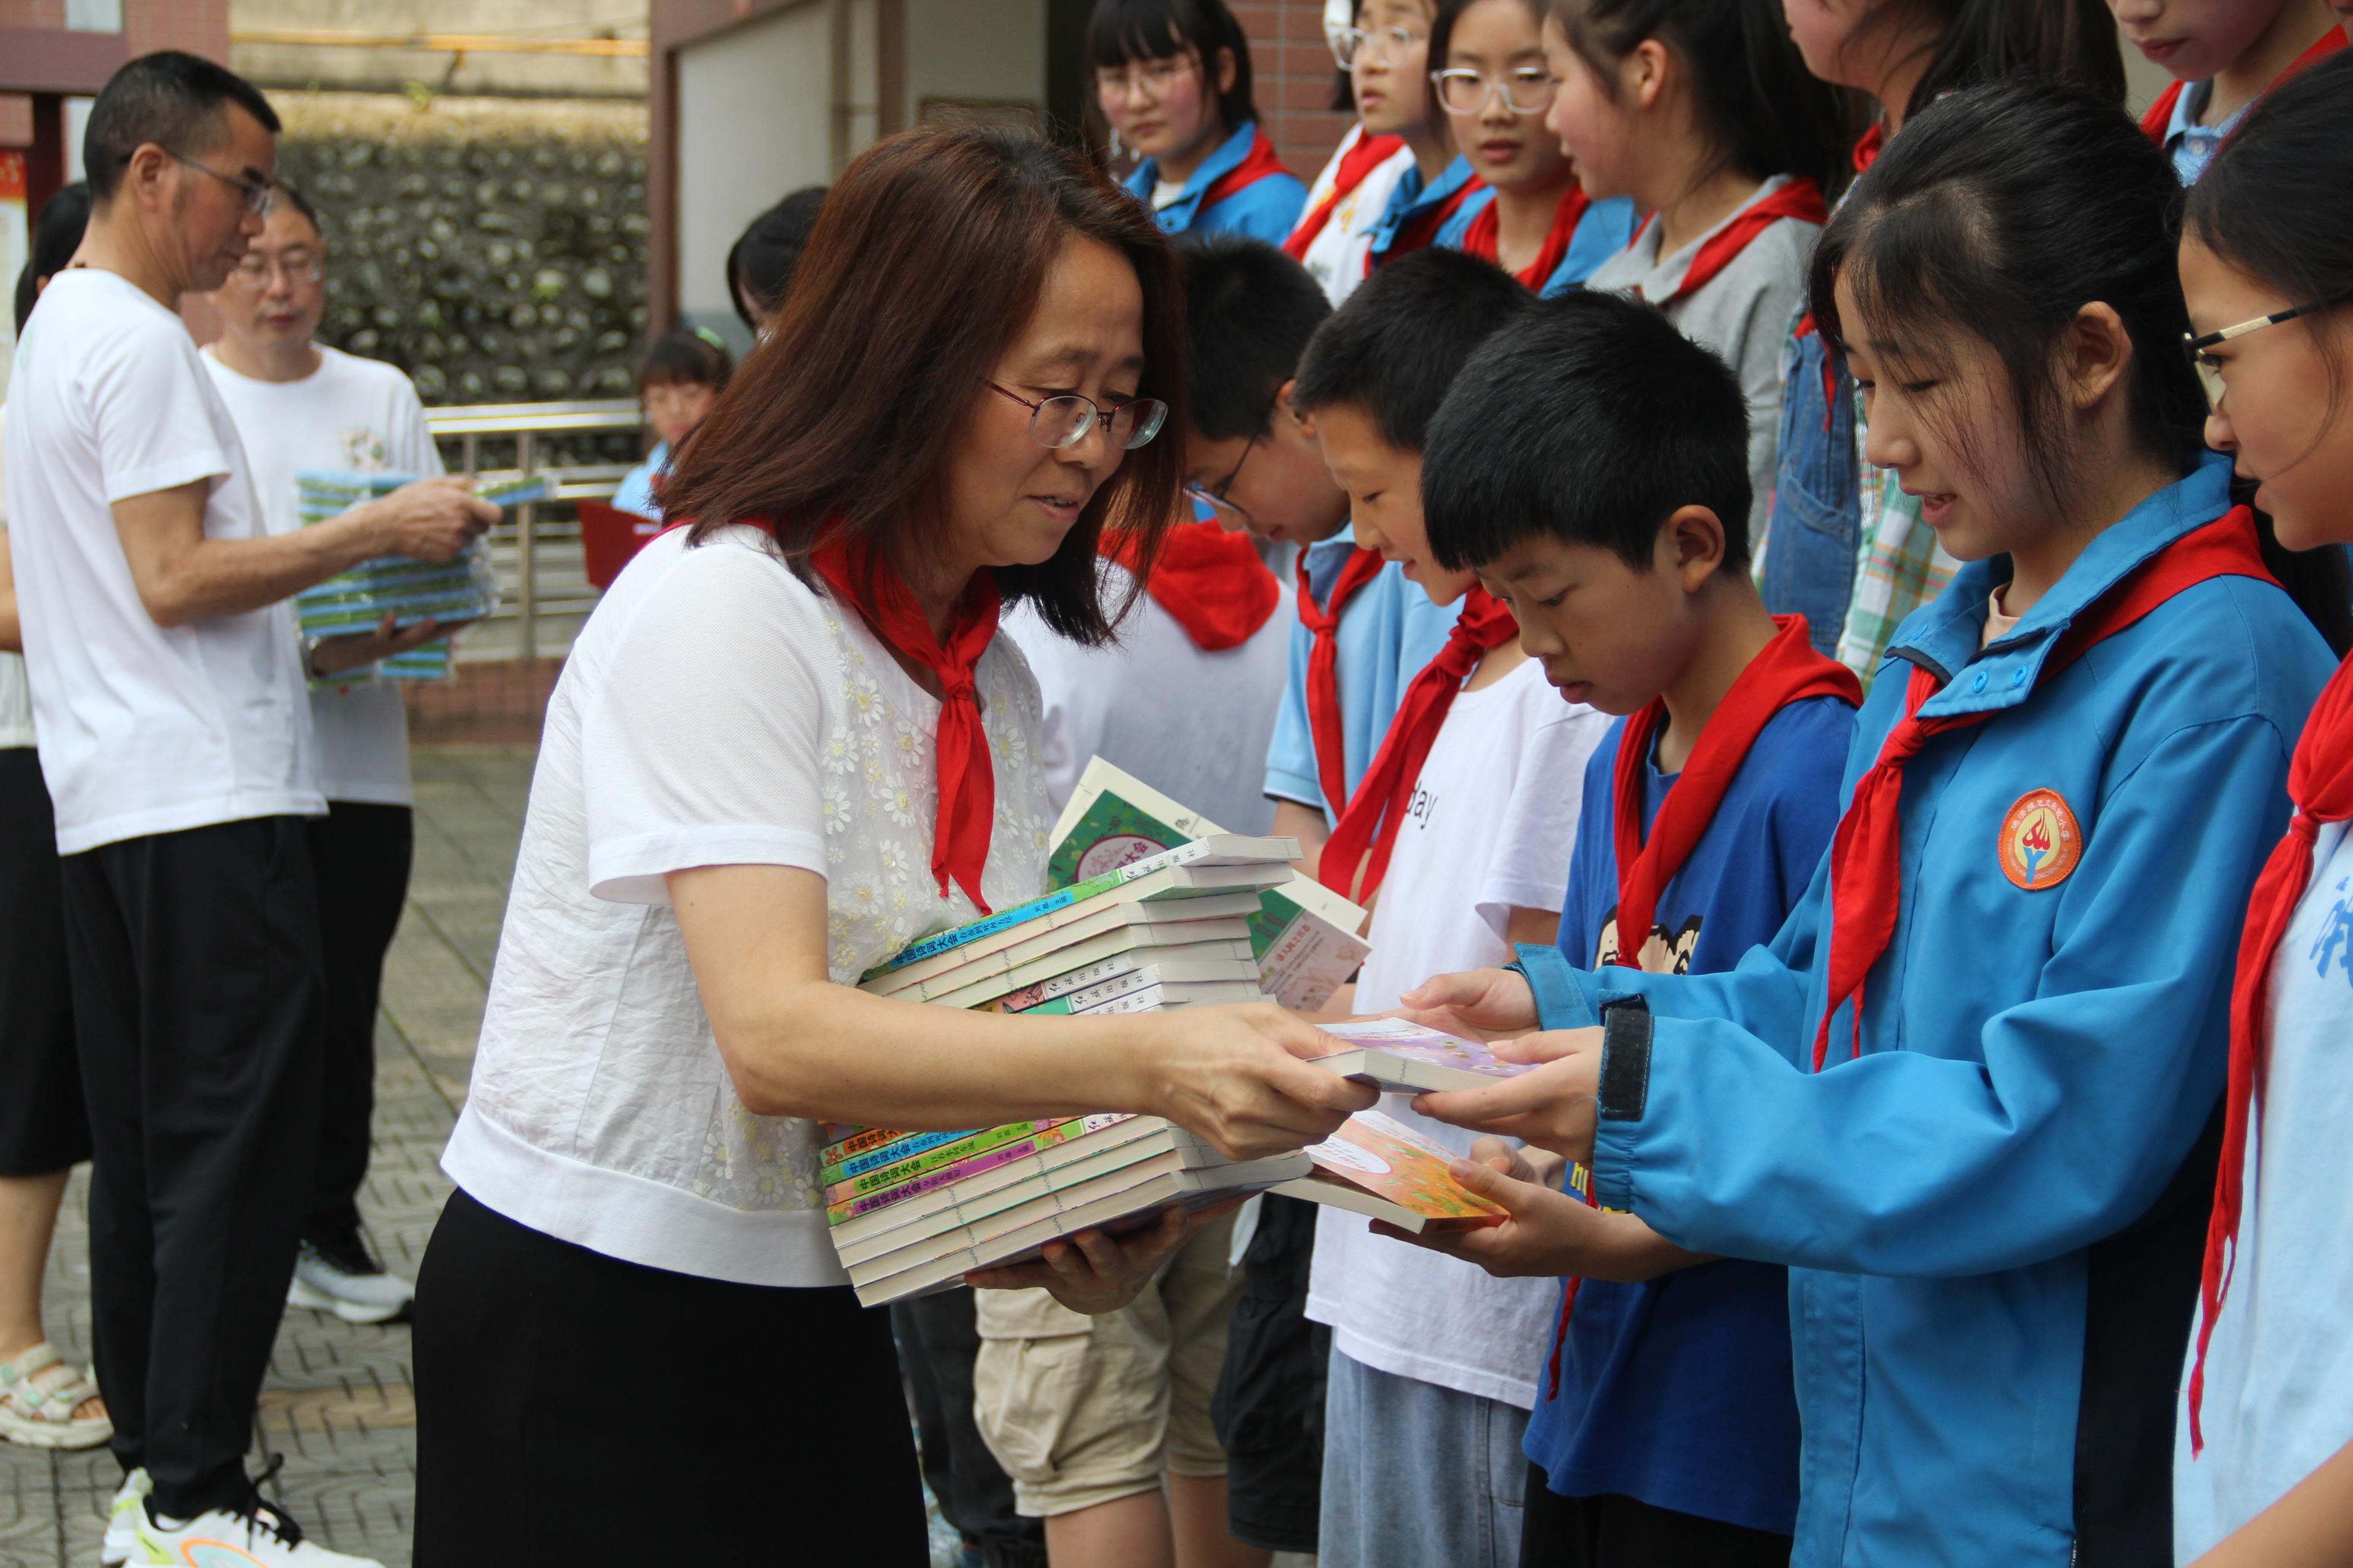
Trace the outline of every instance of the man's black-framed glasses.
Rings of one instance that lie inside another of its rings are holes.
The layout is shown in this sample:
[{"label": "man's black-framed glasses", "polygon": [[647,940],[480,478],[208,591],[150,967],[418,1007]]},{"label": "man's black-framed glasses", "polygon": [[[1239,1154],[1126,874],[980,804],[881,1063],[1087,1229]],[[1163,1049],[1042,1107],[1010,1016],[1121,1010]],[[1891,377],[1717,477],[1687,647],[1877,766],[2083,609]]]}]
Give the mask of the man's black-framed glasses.
[{"label": "man's black-framed glasses", "polygon": [[1065,395],[1035,401],[989,380],[991,389],[1033,411],[1029,432],[1040,446],[1060,451],[1076,445],[1099,423],[1114,447],[1131,451],[1148,444],[1160,432],[1168,413],[1167,405],[1157,398],[1142,397],[1127,400],[1106,409],[1083,395]]},{"label": "man's black-framed glasses", "polygon": [[[267,218],[276,204],[276,182],[269,180],[257,181],[216,169],[199,160],[169,149],[162,149],[173,159],[237,188],[241,192],[247,213]],[[132,154],[123,154],[121,162],[128,164]]]}]

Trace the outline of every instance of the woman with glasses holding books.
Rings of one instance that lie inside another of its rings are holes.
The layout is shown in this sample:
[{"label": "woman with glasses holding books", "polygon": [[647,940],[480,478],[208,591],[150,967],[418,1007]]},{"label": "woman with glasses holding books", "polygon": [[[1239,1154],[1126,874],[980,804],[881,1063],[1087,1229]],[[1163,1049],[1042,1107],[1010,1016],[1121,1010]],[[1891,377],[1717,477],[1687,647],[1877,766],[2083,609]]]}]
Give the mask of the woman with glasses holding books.
[{"label": "woman with glasses holding books", "polygon": [[[870,149],[831,195],[765,353],[734,378],[672,477],[671,515],[695,521],[648,546],[599,604],[553,696],[468,1103],[443,1162],[458,1184],[420,1270],[417,1354],[420,1434],[417,1555],[440,1568],[640,1554],[654,1562],[718,1562],[788,1535],[796,1560],[922,1564],[926,1555],[913,1454],[886,1322],[858,1310],[826,1233],[818,1120],[942,1131],[1098,1110],[1161,1114],[1241,1157],[1289,1150],[1324,1136],[1372,1095],[1294,1058],[1323,1037],[1272,1006],[1043,1020],[909,1004],[856,990],[857,979],[916,939],[1041,894],[1049,832],[1036,684],[996,630],[1000,608],[1024,603],[1060,636],[1101,643],[1124,606],[1101,602],[1096,543],[1104,529],[1132,530],[1144,578],[1178,499],[1177,453],[1155,438],[1182,383],[1182,321],[1173,263],[1150,218],[1079,160],[1024,132],[973,127],[915,130]],[[1046,1286],[1082,1310],[1117,1306],[1185,1232],[1175,1218],[1124,1244],[1093,1237],[987,1282]],[[758,1476],[760,1513],[710,1501],[714,1475]]]}]

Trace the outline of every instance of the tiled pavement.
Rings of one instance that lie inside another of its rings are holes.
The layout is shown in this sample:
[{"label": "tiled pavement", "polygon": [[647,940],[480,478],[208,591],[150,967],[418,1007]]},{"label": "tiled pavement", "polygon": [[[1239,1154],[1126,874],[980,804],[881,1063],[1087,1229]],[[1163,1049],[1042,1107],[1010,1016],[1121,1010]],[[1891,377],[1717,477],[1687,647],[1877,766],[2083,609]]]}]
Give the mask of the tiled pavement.
[{"label": "tiled pavement", "polygon": [[[435,1163],[464,1095],[519,834],[533,753],[528,747],[445,747],[416,750],[417,854],[408,908],[388,960],[379,1026],[374,1163],[360,1203],[372,1244],[393,1269],[412,1279],[448,1187]],[[252,1468],[282,1453],[275,1496],[324,1545],[409,1568],[415,1415],[406,1326],[349,1326],[323,1314],[290,1310],[281,1326],[259,1413]],[[121,1474],[107,1452],[49,1454],[0,1443],[0,1568],[95,1568],[106,1509]],[[50,1339],[79,1364],[89,1364],[85,1172],[70,1188],[47,1274],[44,1308]],[[1312,1564],[1312,1559],[1284,1557],[1278,1564]]]},{"label": "tiled pavement", "polygon": [[[395,1270],[412,1278],[448,1186],[434,1164],[463,1096],[519,832],[533,753],[526,748],[418,750],[417,858],[409,907],[389,958],[379,1031],[375,1157],[361,1205],[372,1243]],[[258,1423],[254,1468],[269,1452],[285,1455],[274,1486],[278,1498],[324,1544],[407,1568],[414,1474],[414,1409],[406,1326],[348,1326],[328,1316],[295,1310],[282,1322]],[[54,1456],[0,1443],[0,1564],[7,1568],[91,1568],[119,1469],[105,1452]],[[84,1181],[77,1177],[52,1254],[44,1306],[50,1339],[82,1365],[89,1356]]]}]

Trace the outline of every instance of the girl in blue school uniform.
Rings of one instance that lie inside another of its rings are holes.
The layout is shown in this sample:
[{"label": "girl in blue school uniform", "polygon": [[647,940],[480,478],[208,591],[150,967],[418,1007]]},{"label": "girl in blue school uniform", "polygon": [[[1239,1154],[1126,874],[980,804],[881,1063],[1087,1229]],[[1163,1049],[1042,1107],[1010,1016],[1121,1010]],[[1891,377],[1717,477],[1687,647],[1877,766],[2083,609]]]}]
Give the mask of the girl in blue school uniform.
[{"label": "girl in blue school uniform", "polygon": [[[2181,1380],[2185,1408],[2175,1436],[2176,1561],[2206,1568],[2318,1568],[2353,1559],[2353,1191],[2345,1182],[2347,1137],[2353,1125],[2353,662],[2339,668],[2307,723],[2288,775],[2295,820],[2274,848],[2246,910],[2234,989],[2225,1133],[2197,1322]],[[2179,267],[2213,411],[2207,439],[2232,457],[2284,545],[2327,560],[2353,537],[2353,208],[2312,195],[2353,188],[2353,55],[2340,54],[2261,99],[2225,143],[2190,195]]]},{"label": "girl in blue school uniform", "polygon": [[1423,184],[1409,176],[1373,241],[1373,266],[1429,245],[1461,249],[1501,267],[1547,298],[1580,285],[1594,270],[1631,243],[1639,216],[1630,198],[1590,199],[1547,119],[1556,86],[1545,57],[1541,0],[1440,0],[1429,42],[1434,117],[1443,121],[1460,155],[1434,180]]},{"label": "girl in blue school uniform", "polygon": [[2171,262],[2176,183],[2163,156],[2115,109],[2073,88],[2014,82],[1960,91],[1924,110],[1858,184],[1817,248],[1810,304],[1870,401],[1872,460],[1896,472],[1963,568],[1947,593],[1905,624],[1860,718],[1833,847],[1778,936],[1728,973],[1684,976],[1573,969],[1556,949],[1521,948],[1519,971],[1441,977],[1405,1001],[1466,1026],[1558,1030],[1504,1049],[1546,1065],[1494,1089],[1423,1099],[1428,1112],[1590,1162],[1599,1211],[1491,1169],[1472,1179],[1508,1197],[1533,1265],[1592,1278],[1642,1279],[1699,1253],[1786,1264],[1802,1441],[1794,1562],[1799,1568],[2157,1563],[2168,1557],[2173,1394],[2197,1284],[2220,1131],[2233,951],[2248,889],[2284,821],[2288,755],[2333,663],[2327,645],[2267,567],[2257,520],[2231,502],[2229,461],[2202,451],[2205,400],[2181,345],[2187,316]]},{"label": "girl in blue school uniform", "polygon": [[1283,166],[1272,144],[1258,127],[1248,38],[1222,0],[1098,0],[1082,50],[1092,100],[1107,129],[1114,155],[1131,150],[1143,159],[1126,181],[1127,188],[1152,209],[1165,232],[1235,231],[1280,247],[1303,215],[1306,188]]}]

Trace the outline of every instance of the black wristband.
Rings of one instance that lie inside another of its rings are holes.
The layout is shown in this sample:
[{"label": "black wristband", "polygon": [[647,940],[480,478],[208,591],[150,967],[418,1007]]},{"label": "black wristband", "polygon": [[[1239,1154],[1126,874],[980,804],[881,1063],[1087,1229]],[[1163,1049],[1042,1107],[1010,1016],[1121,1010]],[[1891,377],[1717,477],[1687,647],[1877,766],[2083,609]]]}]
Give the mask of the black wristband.
[{"label": "black wristband", "polygon": [[1630,999],[1610,1004],[1604,1011],[1603,1043],[1599,1085],[1599,1115],[1602,1120],[1640,1121],[1645,1112],[1654,1021],[1641,999]]}]

